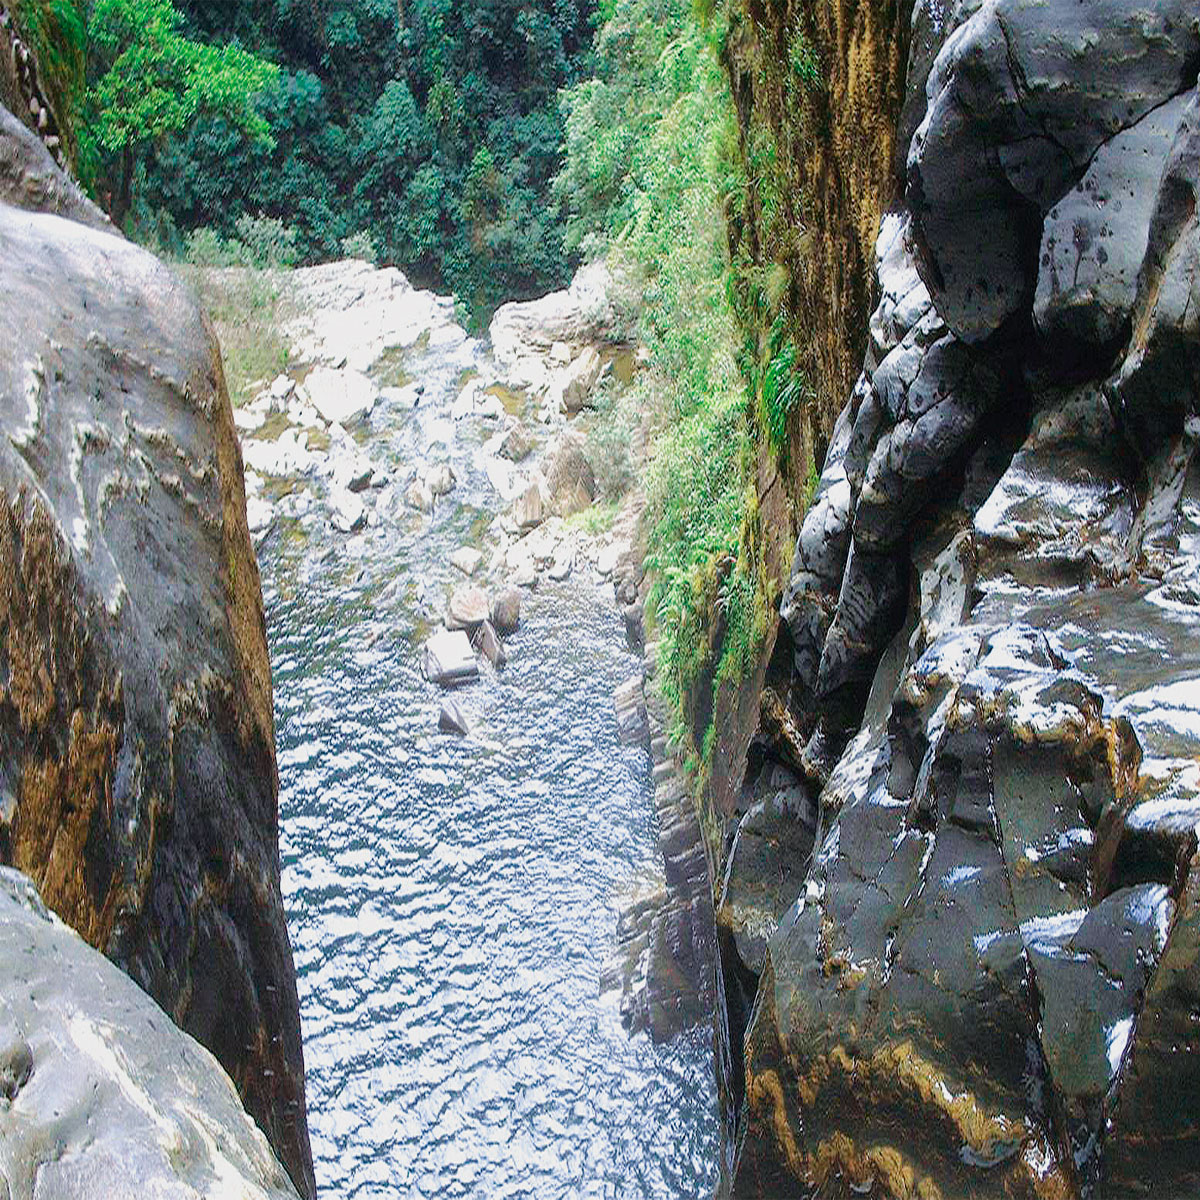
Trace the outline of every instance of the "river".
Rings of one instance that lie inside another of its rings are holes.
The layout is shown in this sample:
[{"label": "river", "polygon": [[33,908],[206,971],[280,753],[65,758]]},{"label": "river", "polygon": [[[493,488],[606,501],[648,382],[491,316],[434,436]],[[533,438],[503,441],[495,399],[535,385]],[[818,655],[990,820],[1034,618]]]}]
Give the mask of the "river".
[{"label": "river", "polygon": [[416,454],[447,454],[460,483],[431,519],[410,512],[351,536],[333,532],[321,514],[278,523],[259,549],[275,688],[283,888],[298,975],[314,1160],[323,1197],[696,1197],[712,1193],[719,1156],[711,1029],[698,1027],[661,1046],[623,1030],[614,998],[600,996],[600,971],[613,943],[619,899],[656,871],[648,754],[618,742],[611,691],[637,670],[608,586],[583,573],[525,594],[520,630],[509,641],[509,664],[456,694],[474,729],[462,740],[436,732],[440,694],[419,673],[419,648],[431,616],[457,578],[447,559],[456,547],[479,536],[497,501],[473,457],[486,430],[447,418],[467,354],[485,353],[469,346],[450,354],[428,348],[405,366],[426,388],[418,410],[387,403],[375,411],[366,448],[399,477]]}]

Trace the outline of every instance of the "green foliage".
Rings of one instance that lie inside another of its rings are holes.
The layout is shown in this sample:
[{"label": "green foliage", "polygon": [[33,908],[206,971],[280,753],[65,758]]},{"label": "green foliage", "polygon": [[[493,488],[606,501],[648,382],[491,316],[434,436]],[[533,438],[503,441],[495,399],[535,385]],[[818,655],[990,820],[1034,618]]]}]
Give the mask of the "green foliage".
[{"label": "green foliage", "polygon": [[[653,580],[648,609],[658,639],[661,687],[674,708],[673,738],[699,772],[711,760],[714,728],[691,728],[689,722],[706,710],[696,699],[706,688],[736,683],[754,668],[768,625],[768,582],[762,579],[751,533],[755,521],[754,447],[744,378],[735,353],[742,338],[732,302],[741,286],[728,256],[725,229],[730,212],[754,186],[756,202],[772,204],[774,146],[765,138],[756,146],[753,184],[741,173],[732,98],[719,59],[720,14],[715,4],[699,15],[686,0],[604,0],[605,23],[596,37],[596,78],[563,93],[567,157],[553,192],[567,225],[567,244],[590,255],[604,252],[631,297],[624,308],[651,352],[651,368],[632,393],[641,407],[657,415],[658,427],[645,480],[648,569]],[[785,419],[802,386],[780,363],[771,379],[771,407]],[[760,281],[762,293],[781,305],[787,281],[771,276]]]},{"label": "green foliage", "polygon": [[766,429],[771,446],[780,460],[786,460],[788,449],[788,422],[791,415],[802,403],[805,395],[803,380],[796,363],[795,344],[788,342],[774,354],[764,371],[761,392]]},{"label": "green foliage", "polygon": [[639,396],[636,391],[626,392],[617,399],[609,388],[602,387],[595,399],[596,415],[586,437],[586,456],[592,468],[600,496],[605,500],[615,501],[623,497],[636,482],[636,471],[631,451],[639,415]]},{"label": "green foliage", "polygon": [[788,48],[788,62],[790,73],[787,83],[789,95],[794,97],[796,87],[812,91],[819,91],[823,85],[823,79],[819,57],[815,48],[801,29],[796,28],[790,38]]},{"label": "green foliage", "polygon": [[85,82],[86,23],[83,0],[17,0],[13,6],[10,1],[13,14],[25,39],[33,48],[38,63],[40,83],[58,122],[60,136],[65,139],[68,155],[73,158],[76,151],[76,118],[83,99]]},{"label": "green foliage", "polygon": [[134,167],[138,161],[152,155],[154,144],[182,132],[201,115],[221,117],[247,140],[269,146],[271,139],[268,122],[254,107],[254,98],[277,79],[278,67],[233,45],[211,46],[188,40],[181,31],[182,17],[168,0],[92,0],[88,21],[88,85],[80,128],[81,158],[84,174],[108,200],[109,211],[119,226],[130,209]]},{"label": "green foliage", "polygon": [[342,239],[340,244],[343,255],[349,258],[359,259],[375,265],[379,260],[379,252],[373,237],[369,232],[360,231]]},{"label": "green foliage", "polygon": [[[254,101],[272,142],[255,142],[229,113],[202,108],[180,129],[155,139],[130,201],[135,234],[151,239],[168,223],[182,230],[209,227],[228,240],[240,213],[262,211],[296,229],[299,261],[317,261],[342,253],[342,240],[360,232],[371,236],[378,261],[398,264],[418,282],[460,295],[479,326],[501,300],[537,295],[567,282],[572,264],[560,226],[547,203],[551,179],[561,165],[563,133],[556,92],[577,82],[586,69],[591,31],[590,0],[377,0],[333,0],[317,5],[288,0],[177,0],[187,42],[226,52],[250,45],[280,64],[279,76]],[[126,5],[167,0],[119,0]]]},{"label": "green foliage", "polygon": [[184,258],[190,265],[201,267],[242,267],[260,270],[277,270],[293,266],[297,258],[297,232],[275,218],[243,214],[236,222],[237,237],[226,239],[214,230],[206,227],[194,230],[184,238]]},{"label": "green foliage", "polygon": [[[198,250],[194,263],[183,268],[213,321],[220,342],[228,390],[235,406],[250,401],[264,383],[288,367],[288,344],[279,330],[289,315],[285,292],[286,276],[246,267],[234,259],[245,253],[244,247],[230,247],[211,231],[199,230],[188,237],[189,259],[194,244]],[[212,270],[216,267],[243,267],[236,270]],[[213,256],[214,261],[204,261],[205,254]]]},{"label": "green foliage", "polygon": [[244,214],[238,218],[235,227],[240,241],[245,247],[250,266],[261,268],[281,268],[293,266],[297,260],[297,235],[295,229],[284,226],[283,222],[276,218]]}]

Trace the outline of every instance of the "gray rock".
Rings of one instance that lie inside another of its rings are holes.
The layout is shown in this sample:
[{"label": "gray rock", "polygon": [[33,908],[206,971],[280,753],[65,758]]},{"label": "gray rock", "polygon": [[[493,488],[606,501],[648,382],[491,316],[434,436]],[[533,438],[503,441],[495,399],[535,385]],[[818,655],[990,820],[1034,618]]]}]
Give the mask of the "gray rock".
[{"label": "gray rock", "polygon": [[751,806],[738,823],[717,908],[718,927],[728,930],[743,967],[757,975],[763,971],[767,943],[777,930],[780,919],[802,889],[812,854],[816,813],[806,790],[801,786],[778,791]]},{"label": "gray rock", "polygon": [[232,1082],[209,1052],[173,1024],[169,1016],[116,967],[45,909],[31,883],[17,872],[0,868],[0,1023],[0,1179],[12,1200],[162,1197],[183,1200],[210,1193],[218,1180],[221,1194],[284,1200],[297,1194],[263,1134],[244,1109]]},{"label": "gray rock", "polygon": [[422,649],[422,670],[426,680],[444,687],[449,687],[478,678],[478,665],[468,635],[460,630],[440,630],[427,639]]},{"label": "gray rock", "polygon": [[556,581],[563,581],[569,577],[574,567],[574,551],[569,547],[561,546],[556,550],[547,572],[550,579]]},{"label": "gray rock", "polygon": [[304,381],[304,386],[313,406],[326,422],[347,425],[370,415],[378,395],[376,387],[364,373],[348,368],[336,369],[320,365],[309,372]]},{"label": "gray rock", "polygon": [[1188,99],[1184,95],[1152,110],[1133,126],[1104,143],[1094,155],[1083,178],[1048,212],[1042,234],[1038,279],[1034,303],[1034,319],[1043,337],[1060,340],[1068,348],[1073,341],[1096,347],[1107,346],[1127,327],[1136,295],[1137,277],[1146,250],[1150,219],[1162,170]]},{"label": "gray rock", "polygon": [[540,484],[535,480],[530,482],[514,502],[512,509],[512,516],[519,529],[525,530],[539,526],[545,519],[546,513]]},{"label": "gray rock", "polygon": [[514,567],[509,576],[509,581],[512,586],[522,588],[532,589],[536,587],[539,579],[538,570],[532,560],[527,560]]},{"label": "gray rock", "polygon": [[1082,176],[1098,147],[1183,90],[1200,48],[1196,12],[1189,0],[1168,0],[1143,8],[1112,0],[1053,7],[1028,0],[995,0],[984,5],[943,44],[927,80],[928,108],[909,149],[907,197],[923,252],[922,273],[941,315],[958,337],[971,344],[983,340],[1030,303],[1037,273],[1034,249],[1040,239],[1042,218]]},{"label": "gray rock", "polygon": [[518,424],[504,434],[498,448],[498,453],[503,457],[515,463],[523,461],[536,448],[537,442],[531,433],[523,426]]},{"label": "gray rock", "polygon": [[521,594],[517,587],[506,587],[492,598],[490,608],[491,622],[499,633],[506,636],[516,631],[520,624]]},{"label": "gray rock", "polygon": [[472,585],[465,585],[455,589],[450,598],[447,613],[447,624],[450,629],[464,629],[473,630],[489,618],[489,604],[487,595],[482,588]]},{"label": "gray rock", "polygon": [[8,581],[0,607],[6,638],[5,702],[0,708],[0,761],[19,798],[7,854],[32,877],[49,905],[126,972],[221,1061],[303,1194],[315,1192],[305,1114],[302,1050],[294,971],[279,883],[276,770],[270,676],[259,579],[248,530],[241,459],[215,340],[189,289],[146,251],[89,226],[0,204],[0,430],[0,577]]},{"label": "gray rock", "polygon": [[464,736],[470,735],[470,725],[460,706],[451,698],[447,697],[442,700],[438,725],[439,731]]},{"label": "gray rock", "polygon": [[812,850],[771,844],[755,789],[732,847],[724,840],[737,813],[718,813],[709,851],[725,867],[721,929],[726,1028],[745,1086],[732,1069],[732,1195],[821,1194],[1181,1196],[1200,1192],[1200,1114],[1178,1099],[1200,1088],[1200,855],[1200,650],[1200,98],[1188,96],[1200,58],[1200,12],[1194,4],[917,3],[910,87],[936,52],[925,96],[909,94],[904,120],[925,111],[908,156],[912,240],[932,310],[914,281],[902,217],[888,219],[878,242],[880,292],[863,374],[838,422],[781,607],[792,672],[776,657],[760,697],[755,752],[796,766],[818,814]]},{"label": "gray rock", "polygon": [[367,511],[361,499],[351,491],[343,490],[336,487],[330,490],[329,499],[331,510],[330,522],[337,531],[344,533],[356,532],[367,524]]},{"label": "gray rock", "polygon": [[[589,507],[597,495],[594,475],[585,453],[582,439],[571,433],[565,432],[558,437],[547,451],[541,466],[549,496],[549,508],[554,515],[568,517]],[[518,517],[518,524],[525,523]]]},{"label": "gray rock", "polygon": [[117,231],[108,218],[58,166],[39,138],[0,103],[0,201],[27,210],[51,213],[116,235]]},{"label": "gray rock", "polygon": [[1200,410],[1200,218],[1200,91],[1193,93],[1185,109],[1164,168],[1151,219],[1146,255],[1140,275],[1132,322],[1133,333],[1128,353],[1108,391],[1135,441],[1148,457]]},{"label": "gray rock", "polygon": [[405,491],[404,500],[408,507],[420,512],[430,514],[434,511],[435,499],[433,494],[427,483],[422,479],[417,479],[412,482]]},{"label": "gray rock", "polygon": [[433,496],[438,497],[449,494],[456,485],[456,478],[452,469],[448,463],[439,463],[431,466],[425,471],[423,476],[424,482]]},{"label": "gray rock", "polygon": [[483,557],[482,553],[477,549],[463,546],[451,554],[451,564],[458,570],[468,577],[473,576],[478,569]]},{"label": "gray rock", "polygon": [[489,620],[483,620],[475,632],[472,643],[476,651],[480,653],[497,668],[505,666],[507,662],[507,654],[494,626]]},{"label": "gray rock", "polygon": [[560,391],[563,407],[568,414],[576,413],[590,405],[593,391],[602,373],[603,365],[600,355],[594,347],[587,345],[558,376],[554,385]]}]

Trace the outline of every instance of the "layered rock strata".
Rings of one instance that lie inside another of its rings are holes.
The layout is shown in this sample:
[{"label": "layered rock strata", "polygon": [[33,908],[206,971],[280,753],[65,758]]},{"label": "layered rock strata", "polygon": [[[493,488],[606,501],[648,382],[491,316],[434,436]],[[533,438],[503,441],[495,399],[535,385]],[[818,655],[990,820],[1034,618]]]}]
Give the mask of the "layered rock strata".
[{"label": "layered rock strata", "polygon": [[[790,797],[746,813],[730,861],[730,907],[722,956],[725,1003],[747,1015],[729,1180],[736,1196],[1180,1196],[1200,1193],[1200,1139],[1195,1094],[1200,800],[1200,106],[1200,14],[1188,3],[1047,5],[1026,0],[917,6],[905,116],[912,129],[904,206],[883,223],[876,251],[880,303],[872,318],[864,371],[835,426],[816,495],[799,536],[760,736],[769,756],[795,774]],[[776,831],[764,846],[755,831],[770,816]]]},{"label": "layered rock strata", "polygon": [[[271,682],[258,573],[247,529],[241,460],[215,338],[192,296],[159,261],[102,228],[41,148],[21,139],[0,119],[0,180],[30,178],[28,158],[50,191],[7,188],[0,198],[0,686],[0,857],[30,875],[48,906],[123,969],[223,1065],[303,1194],[313,1194],[295,977],[280,892]],[[45,193],[62,199],[50,207],[83,221],[12,206]]]}]

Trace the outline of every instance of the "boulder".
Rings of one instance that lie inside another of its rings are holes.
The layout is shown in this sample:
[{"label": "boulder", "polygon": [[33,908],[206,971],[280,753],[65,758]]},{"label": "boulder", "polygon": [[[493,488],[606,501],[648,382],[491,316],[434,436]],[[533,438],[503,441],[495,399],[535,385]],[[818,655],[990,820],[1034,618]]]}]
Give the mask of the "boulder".
[{"label": "boulder", "polygon": [[507,661],[507,653],[491,621],[485,620],[478,626],[473,639],[473,647],[493,664],[497,668],[503,667]]},{"label": "boulder", "polygon": [[586,346],[571,363],[556,375],[552,383],[552,389],[560,396],[564,411],[569,414],[577,413],[590,405],[593,392],[605,367],[599,353],[593,346]]},{"label": "boulder", "polygon": [[323,462],[323,456],[310,450],[308,435],[303,429],[287,428],[275,439],[261,440],[248,438],[242,442],[242,455],[246,466],[261,474],[281,478],[296,478],[312,473]]},{"label": "boulder", "polygon": [[1109,399],[1124,417],[1128,433],[1144,455],[1152,458],[1166,439],[1174,436],[1200,413],[1200,231],[1200,90],[1194,90],[1184,110],[1159,182],[1150,223],[1146,255],[1139,276],[1137,295],[1131,317],[1132,332],[1128,353],[1107,388]]},{"label": "boulder", "polygon": [[1193,89],[1200,30],[1196,5],[918,3],[915,29],[925,39],[936,6],[945,36],[929,75],[925,116],[911,143],[905,215],[885,219],[877,247],[879,295],[862,372],[839,418],[797,541],[768,680],[752,701],[758,715],[745,772],[764,758],[795,766],[798,822],[746,783],[715,817],[725,1009],[730,1075],[734,1197],[790,1194],[1184,1196],[1200,1191],[1200,1117],[1179,1099],[1200,1087],[1198,1005],[1200,759],[1200,419],[1200,100]]},{"label": "boulder", "polygon": [[422,670],[426,680],[444,687],[449,687],[476,679],[478,675],[478,664],[467,634],[460,630],[439,630],[425,642],[422,652]]},{"label": "boulder", "polygon": [[405,491],[404,499],[407,506],[420,512],[430,514],[434,511],[435,499],[432,491],[423,479],[417,479],[412,482]]},{"label": "boulder", "polygon": [[[439,330],[455,328],[448,338],[457,343],[458,353],[467,354],[460,329],[454,324],[453,299],[416,288],[394,267],[376,268],[360,260],[344,260],[290,271],[289,290],[296,314],[284,328],[290,340],[292,361],[317,363],[362,373],[378,370],[382,378],[427,334],[432,345]],[[404,391],[415,399],[420,385]]]},{"label": "boulder", "polygon": [[549,495],[549,508],[554,515],[566,517],[590,507],[596,496],[596,483],[591,466],[586,456],[582,439],[572,433],[564,432],[557,437],[544,456],[542,469]]},{"label": "boulder", "polygon": [[536,300],[510,303],[501,306],[494,315],[489,330],[493,353],[508,382],[519,387],[545,388],[555,365],[562,360],[563,353],[578,353],[584,346],[603,340],[614,328],[616,317],[610,297],[612,282],[606,263],[600,261],[580,268],[568,289],[546,295]]},{"label": "boulder", "polygon": [[331,477],[335,487],[354,493],[365,491],[376,481],[376,471],[372,463],[360,454],[352,452],[337,455],[332,465]]},{"label": "boulder", "polygon": [[465,575],[469,577],[473,576],[478,569],[483,557],[479,550],[471,547],[461,547],[451,555],[451,564]]},{"label": "boulder", "polygon": [[351,533],[362,529],[367,524],[367,511],[361,499],[352,492],[335,487],[330,490],[329,501],[331,511],[330,520],[333,528],[343,533]]},{"label": "boulder", "polygon": [[556,581],[562,581],[569,577],[574,567],[574,552],[572,548],[566,545],[558,547],[548,568],[547,572],[550,579]]},{"label": "boulder", "polygon": [[1034,300],[1034,319],[1042,335],[1065,344],[1080,343],[1082,348],[1106,348],[1127,328],[1136,295],[1138,274],[1147,246],[1149,224],[1161,174],[1188,99],[1181,95],[1146,114],[1141,120],[1099,147],[1082,179],[1048,212],[1042,233],[1037,284]]},{"label": "boulder", "polygon": [[173,1024],[169,1016],[127,976],[46,909],[29,880],[12,869],[0,868],[0,1057],[0,1091],[3,1095],[3,1177],[5,1194],[12,1197],[156,1197],[179,1200],[210,1194],[217,1179],[222,1194],[283,1200],[298,1195],[262,1132],[245,1110],[233,1084],[209,1051]]},{"label": "boulder", "polygon": [[439,716],[438,728],[440,732],[452,733],[462,736],[470,734],[470,725],[464,713],[455,700],[448,697],[442,700]]},{"label": "boulder", "polygon": [[498,453],[505,458],[515,463],[523,461],[536,447],[536,441],[530,432],[523,426],[518,424],[504,434],[498,448]]},{"label": "boulder", "polygon": [[92,226],[0,204],[0,346],[0,637],[5,647],[0,757],[18,806],[2,853],[34,879],[47,905],[124,970],[188,1032],[216,1054],[303,1195],[315,1192],[305,1113],[303,1062],[295,978],[279,881],[277,791],[270,670],[258,573],[249,536],[241,458],[215,339],[189,288],[147,252]]},{"label": "boulder", "polygon": [[512,517],[519,529],[526,530],[540,525],[545,519],[545,507],[540,484],[536,479],[529,482],[514,502],[512,509]]},{"label": "boulder", "polygon": [[623,554],[627,552],[629,546],[620,542],[612,542],[600,549],[596,559],[596,569],[601,576],[607,578],[613,574]]},{"label": "boulder", "polygon": [[797,782],[794,786],[772,790],[771,794],[751,805],[738,823],[717,908],[718,927],[728,932],[742,966],[757,975],[764,969],[767,944],[784,914],[803,887],[812,850],[817,814],[805,787]]},{"label": "boulder", "polygon": [[1166,0],[1145,8],[1114,0],[1062,6],[1030,3],[1026,0],[997,0],[982,6],[944,42],[928,76],[928,107],[909,148],[907,196],[921,248],[920,270],[947,325],[963,342],[979,343],[1028,306],[1033,297],[1042,219],[1079,180],[1099,147],[1190,86],[1200,42],[1192,0]]},{"label": "boulder", "polygon": [[451,419],[457,422],[464,419],[474,413],[482,390],[478,379],[472,379],[466,383],[453,403],[451,409]]},{"label": "boulder", "polygon": [[253,497],[247,499],[247,519],[249,532],[253,535],[263,534],[270,528],[274,521],[274,510],[272,504],[260,497]]},{"label": "boulder", "polygon": [[269,392],[273,406],[279,406],[280,410],[287,405],[287,403],[296,392],[296,383],[291,377],[285,374],[279,374],[271,383]]},{"label": "boulder", "polygon": [[[27,210],[55,214],[99,230],[116,233],[109,219],[84,193],[74,180],[62,171],[40,138],[0,102],[0,201]],[[0,35],[0,52],[4,49],[4,38]]]},{"label": "boulder", "polygon": [[521,596],[520,591],[515,587],[505,587],[492,598],[490,609],[491,622],[498,632],[506,636],[516,631],[520,624]]},{"label": "boulder", "polygon": [[527,560],[511,571],[509,577],[509,582],[513,587],[532,589],[536,587],[539,579],[537,567],[532,561]]},{"label": "boulder", "polygon": [[449,601],[447,615],[447,625],[451,630],[462,629],[473,630],[489,617],[489,606],[487,594],[479,587],[472,585],[465,585],[455,589]]},{"label": "boulder", "polygon": [[456,486],[456,476],[448,463],[438,463],[427,467],[423,474],[423,481],[434,497],[438,497],[449,494]]},{"label": "boulder", "polygon": [[336,369],[319,365],[305,377],[304,386],[312,405],[326,422],[348,425],[369,415],[379,394],[374,384],[364,373],[346,368]]}]

